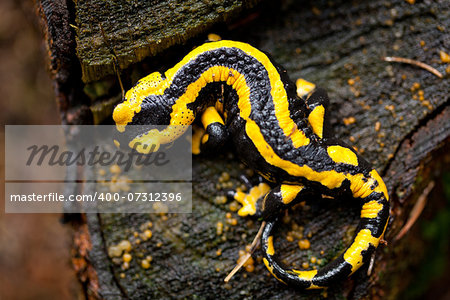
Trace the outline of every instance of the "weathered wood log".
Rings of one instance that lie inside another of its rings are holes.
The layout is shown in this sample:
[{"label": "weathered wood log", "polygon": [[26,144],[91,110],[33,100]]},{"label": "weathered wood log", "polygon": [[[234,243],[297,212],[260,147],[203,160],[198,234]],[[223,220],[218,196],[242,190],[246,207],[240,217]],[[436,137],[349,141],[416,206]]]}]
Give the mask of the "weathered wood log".
[{"label": "weathered wood log", "polygon": [[243,10],[251,7],[258,1],[250,0],[226,1],[222,2],[189,0],[176,2],[164,0],[152,1],[101,1],[77,1],[75,5],[77,40],[77,52],[81,65],[83,82],[90,82],[115,73],[114,59],[116,59],[119,66],[123,69],[149,56],[154,55],[173,45],[185,42],[190,38],[210,28],[216,23],[226,21]]},{"label": "weathered wood log", "polygon": [[[228,285],[222,281],[235,264],[240,250],[252,240],[259,226],[259,221],[239,217],[215,197],[225,192],[216,186],[222,172],[229,172],[233,186],[239,185],[239,175],[243,172],[237,160],[225,153],[219,158],[195,157],[193,213],[163,216],[154,214],[128,215],[89,214],[75,227],[77,234],[75,248],[79,250],[77,265],[89,297],[113,299],[130,298],[143,299],[156,297],[203,298],[217,297],[230,299],[247,298],[316,298],[327,293],[329,298],[396,298],[410,294],[423,294],[433,283],[420,277],[434,247],[436,239],[448,245],[448,222],[441,226],[436,235],[426,236],[416,225],[400,239],[394,239],[410,217],[410,213],[426,187],[433,181],[436,187],[427,196],[428,200],[420,221],[435,224],[443,217],[438,214],[449,211],[442,196],[448,174],[450,123],[448,65],[441,60],[438,52],[450,49],[448,29],[450,25],[449,6],[444,0],[411,4],[402,0],[392,1],[342,1],[286,2],[282,5],[264,1],[255,12],[256,18],[239,26],[221,30],[222,37],[248,42],[269,53],[287,69],[291,78],[302,77],[327,89],[331,99],[332,123],[338,137],[357,148],[362,155],[375,165],[385,180],[392,198],[392,218],[386,237],[389,246],[378,249],[372,276],[367,276],[368,266],[363,267],[348,280],[325,291],[301,292],[285,287],[270,276],[255,252],[254,272],[240,271]],[[103,16],[97,7],[78,2],[75,7],[60,5],[60,19],[55,19],[54,8],[44,0],[41,6],[47,29],[56,84],[66,83],[57,95],[65,105],[61,107],[62,111],[79,111],[78,115],[63,114],[63,120],[70,123],[93,122],[88,106],[109,101],[119,94],[114,79],[102,77],[112,72],[111,57],[104,40],[95,44],[103,50],[88,47],[81,31],[91,25],[79,23],[83,16]],[[341,203],[327,199],[319,199],[289,212],[290,219],[279,228],[276,245],[287,263],[301,265],[308,262],[311,267],[330,260],[349,243],[356,226],[359,214],[357,205],[349,200]],[[196,44],[197,40],[185,46],[178,46],[138,63],[142,59],[172,44],[132,54],[126,50],[119,64],[126,87],[130,87],[139,77],[155,69],[170,67]],[[137,6],[124,15],[119,6],[110,6],[110,16],[100,23],[115,23],[110,28],[104,24],[105,36],[113,50],[140,48],[143,42],[115,32],[128,30],[123,20],[136,21],[131,16],[146,13]],[[123,240],[130,240],[132,258],[128,269],[123,269],[123,262],[108,256],[108,249]],[[430,64],[445,75],[442,79],[416,66],[384,62],[383,56],[407,57]],[[302,252],[295,242],[286,241],[286,233],[295,229],[309,238],[311,249]],[[76,58],[74,45],[63,49],[58,45],[75,41],[69,24],[77,26],[78,52]],[[145,241],[135,235],[143,232],[149,221],[153,223],[151,239]],[[91,101],[82,90],[81,69],[85,80],[103,79],[84,87]],[[186,38],[170,39],[174,43],[184,41],[201,30],[193,30]],[[149,255],[153,258],[147,270],[140,262]],[[216,232],[218,221],[227,227],[221,235]],[[103,36],[96,30],[89,33],[101,41]],[[159,37],[149,34],[146,41],[155,41]],[[438,252],[434,255],[445,259],[449,254]],[[237,225],[225,217],[230,212]],[[97,88],[114,84],[114,88]],[[68,59],[70,64],[61,63]]]}]

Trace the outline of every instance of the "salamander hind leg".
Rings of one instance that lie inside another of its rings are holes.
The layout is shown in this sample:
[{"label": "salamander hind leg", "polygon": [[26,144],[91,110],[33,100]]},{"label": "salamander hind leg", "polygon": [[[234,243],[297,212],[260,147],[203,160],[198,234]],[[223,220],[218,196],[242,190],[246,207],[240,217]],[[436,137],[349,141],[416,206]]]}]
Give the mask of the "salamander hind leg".
[{"label": "salamander hind leg", "polygon": [[350,187],[354,198],[360,200],[362,205],[361,212],[361,218],[354,239],[344,252],[328,264],[318,270],[298,270],[281,266],[275,258],[275,254],[273,230],[277,222],[277,218],[275,212],[282,209],[284,205],[276,204],[274,200],[268,203],[275,203],[266,206],[271,213],[264,214],[266,223],[262,234],[261,241],[263,252],[263,259],[265,264],[271,273],[281,282],[303,289],[310,289],[323,288],[339,282],[343,280],[352,274],[368,261],[376,249],[385,232],[388,223],[389,215],[389,209],[388,194],[384,184],[381,178],[375,170],[372,170],[367,178],[349,175]]},{"label": "salamander hind leg", "polygon": [[254,186],[246,193],[241,191],[233,192],[233,198],[244,206],[237,212],[241,216],[252,216],[261,217],[265,220],[271,220],[277,217],[285,210],[305,199],[306,194],[310,194],[309,190],[302,185],[293,185],[283,184],[278,186],[271,190],[269,185],[264,182],[260,182],[258,185]]},{"label": "salamander hind leg", "polygon": [[282,212],[303,200],[305,200],[305,196],[310,193],[309,189],[304,186],[300,184],[295,185],[285,184],[281,184],[270,191],[265,197],[262,206],[261,217],[266,221],[270,221],[278,217]]}]

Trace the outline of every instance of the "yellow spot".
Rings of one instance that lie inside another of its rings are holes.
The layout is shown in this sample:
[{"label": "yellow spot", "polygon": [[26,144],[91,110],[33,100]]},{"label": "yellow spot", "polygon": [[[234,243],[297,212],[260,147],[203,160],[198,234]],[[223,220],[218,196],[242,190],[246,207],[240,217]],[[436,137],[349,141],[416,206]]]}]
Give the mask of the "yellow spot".
[{"label": "yellow spot", "polygon": [[253,272],[255,268],[254,265],[255,264],[250,264],[245,266],[245,270],[248,272]]},{"label": "yellow spot", "polygon": [[294,272],[298,275],[299,278],[307,281],[311,281],[317,273],[319,271],[315,270],[304,271],[296,270],[291,270]]},{"label": "yellow spot", "polygon": [[383,207],[383,205],[374,200],[364,204],[362,207],[361,214],[361,218],[373,218],[377,217],[378,213],[380,212]]},{"label": "yellow spot", "polygon": [[266,194],[270,191],[270,186],[268,184],[264,183],[260,183],[258,186],[259,191],[260,189],[261,195],[262,196]]},{"label": "yellow spot", "polygon": [[420,83],[416,82],[414,82],[410,89],[411,89],[411,92],[413,92],[417,90],[421,87]]},{"label": "yellow spot", "polygon": [[303,250],[309,249],[310,247],[310,241],[307,239],[303,239],[298,242],[298,244],[299,248]]},{"label": "yellow spot", "polygon": [[158,130],[156,129],[152,129],[154,130],[151,130],[147,133],[141,136],[139,136],[135,138],[129,143],[129,147],[133,149],[134,149],[140,153],[147,154],[151,152],[156,152],[160,147],[161,143],[158,136]]},{"label": "yellow spot", "polygon": [[273,236],[269,236],[268,238],[267,245],[268,249],[267,247],[267,254],[273,256],[275,252],[273,242]]},{"label": "yellow spot", "polygon": [[323,126],[325,109],[324,109],[323,105],[318,105],[320,106],[315,107],[313,111],[309,114],[308,119],[309,122],[312,128],[314,133],[318,135],[321,139],[323,136]]},{"label": "yellow spot", "polygon": [[369,229],[362,229],[357,235],[352,245],[348,248],[344,254],[344,260],[349,263],[352,267],[352,273],[356,271],[363,263],[362,251],[364,251],[368,249],[370,245],[377,247],[379,243],[380,238],[373,237]]},{"label": "yellow spot", "polygon": [[211,33],[209,34],[208,35],[208,40],[213,42],[221,40],[221,37],[217,34]]},{"label": "yellow spot", "polygon": [[286,283],[275,275],[273,271],[273,267],[269,265],[269,263],[266,258],[263,258],[263,261],[265,265],[269,271],[276,279],[285,284],[286,284]]},{"label": "yellow spot", "polygon": [[381,124],[378,120],[375,124],[375,131],[379,132],[377,131],[379,131],[381,127]]},{"label": "yellow spot", "polygon": [[281,185],[280,189],[282,197],[282,202],[287,205],[288,204],[293,201],[300,192],[304,187],[303,185],[290,185],[285,184]]},{"label": "yellow spot", "polygon": [[114,174],[117,174],[121,173],[121,170],[120,166],[119,166],[116,164],[112,165],[110,168],[110,172]]},{"label": "yellow spot", "polygon": [[142,259],[141,266],[142,268],[146,269],[150,268],[150,262],[148,260],[144,259],[143,261]]},{"label": "yellow spot", "polygon": [[245,262],[243,264],[247,272],[253,272],[254,270],[254,259],[250,256],[247,254],[249,253],[243,250],[239,250],[239,257],[237,261],[238,264],[242,263],[243,260],[245,260]]},{"label": "yellow spot", "polygon": [[300,78],[296,80],[297,94],[299,97],[303,97],[308,94],[316,88],[316,86],[315,84],[305,80],[301,78]]},{"label": "yellow spot", "polygon": [[321,10],[318,8],[314,6],[313,8],[312,6],[312,10],[313,14],[316,14],[314,15],[319,16],[321,14]]},{"label": "yellow spot", "polygon": [[233,202],[229,204],[229,209],[234,212],[238,210],[240,206],[237,201],[233,201]]},{"label": "yellow spot", "polygon": [[131,245],[130,241],[126,240],[122,240],[117,246],[121,249],[126,252],[130,252],[133,247]]},{"label": "yellow spot", "polygon": [[238,222],[237,223],[237,219],[233,218],[229,219],[226,220],[226,221],[229,225],[236,226]]},{"label": "yellow spot", "polygon": [[128,253],[125,253],[122,258],[125,263],[126,261],[126,263],[131,261],[132,260],[132,256]]},{"label": "yellow spot", "polygon": [[450,55],[447,53],[441,50],[439,54],[440,54],[440,58],[442,63],[450,63]]},{"label": "yellow spot", "polygon": [[143,231],[145,232],[143,233],[146,238],[149,239],[152,237],[152,231],[147,229],[148,230]]},{"label": "yellow spot", "polygon": [[344,118],[343,120],[345,125],[348,125],[353,124],[357,121],[356,120],[354,117],[350,117],[348,118]]},{"label": "yellow spot", "polygon": [[121,247],[114,246],[110,246],[108,249],[108,253],[109,257],[120,257],[122,255],[123,249],[119,248]]},{"label": "yellow spot", "polygon": [[223,231],[224,225],[223,223],[219,221],[218,223],[217,221],[216,228],[216,234],[218,235],[222,235]]},{"label": "yellow spot", "polygon": [[333,161],[337,163],[343,163],[350,164],[356,166],[358,166],[358,160],[356,154],[349,149],[341,146],[328,146],[327,149],[328,154]]},{"label": "yellow spot", "polygon": [[117,140],[113,139],[115,140],[113,141],[115,146],[118,148],[120,148],[120,144]]}]

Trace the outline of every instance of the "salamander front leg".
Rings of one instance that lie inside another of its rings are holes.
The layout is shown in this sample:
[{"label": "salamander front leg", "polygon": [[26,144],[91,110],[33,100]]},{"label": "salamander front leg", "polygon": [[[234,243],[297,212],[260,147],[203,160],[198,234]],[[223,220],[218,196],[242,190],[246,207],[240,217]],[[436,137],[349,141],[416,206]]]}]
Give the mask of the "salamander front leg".
[{"label": "salamander front leg", "polygon": [[227,129],[222,118],[215,108],[211,106],[206,109],[202,115],[201,119],[205,132],[201,139],[200,144],[200,151],[209,153],[220,148],[224,145],[228,138],[229,134]]},{"label": "salamander front leg", "polygon": [[329,100],[327,93],[324,89],[318,88],[306,97],[306,102],[308,109],[308,120],[313,130],[320,138],[333,136],[331,126],[329,122],[328,112]]}]

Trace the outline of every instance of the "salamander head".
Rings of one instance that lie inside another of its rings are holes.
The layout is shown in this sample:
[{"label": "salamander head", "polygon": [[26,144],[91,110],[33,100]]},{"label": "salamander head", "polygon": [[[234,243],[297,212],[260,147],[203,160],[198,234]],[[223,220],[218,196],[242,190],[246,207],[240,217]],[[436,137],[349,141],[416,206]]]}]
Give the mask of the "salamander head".
[{"label": "salamander head", "polygon": [[116,139],[120,144],[124,143],[128,145],[137,137],[144,135],[150,131],[150,126],[128,126],[131,125],[169,125],[170,119],[170,110],[167,106],[167,102],[165,98],[164,92],[167,86],[167,81],[163,79],[161,73],[155,72],[138,81],[136,85],[126,93],[124,101],[115,107],[113,114],[113,118],[116,124],[116,128],[120,133]]},{"label": "salamander head", "polygon": [[162,76],[159,72],[155,72],[138,81],[136,85],[125,94],[125,101],[120,104],[114,109],[113,118],[120,132],[124,131],[126,125],[166,125],[168,116],[162,112],[167,111],[165,107],[166,101],[164,101],[164,92],[166,88],[166,80],[162,80]]}]

